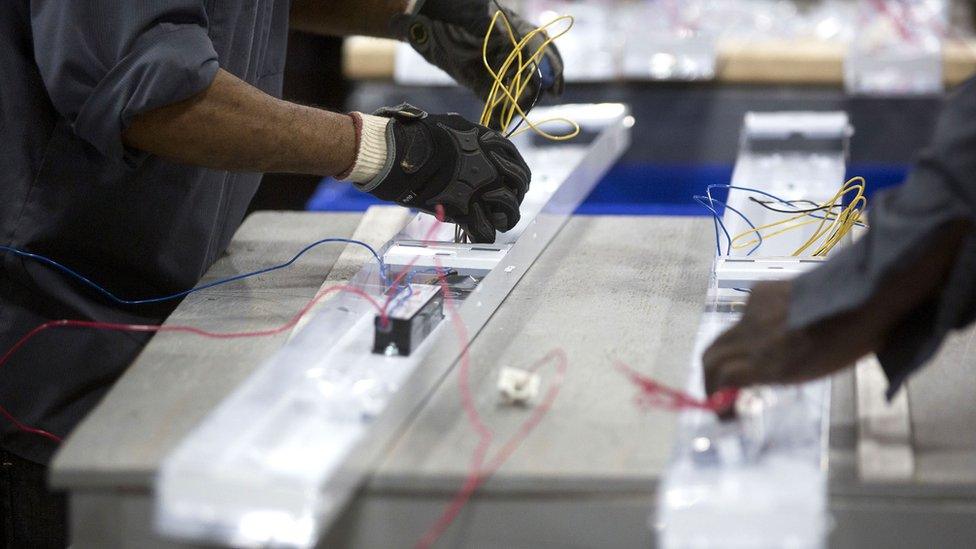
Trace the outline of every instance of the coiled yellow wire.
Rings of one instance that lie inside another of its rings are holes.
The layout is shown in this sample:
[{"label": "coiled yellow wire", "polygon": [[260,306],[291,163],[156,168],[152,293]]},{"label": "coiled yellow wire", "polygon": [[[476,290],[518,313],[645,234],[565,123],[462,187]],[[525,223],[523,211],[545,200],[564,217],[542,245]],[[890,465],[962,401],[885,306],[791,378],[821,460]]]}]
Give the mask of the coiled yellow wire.
[{"label": "coiled yellow wire", "polygon": [[[493,82],[479,122],[486,127],[491,127],[497,111],[499,124],[495,129],[511,138],[532,130],[543,138],[554,141],[568,141],[582,133],[579,124],[565,117],[557,117],[536,121],[530,120],[518,100],[525,92],[532,80],[546,51],[555,41],[569,32],[575,24],[575,19],[568,15],[559,17],[519,38],[504,11],[498,9],[492,18],[483,42],[482,57],[483,63]],[[513,48],[499,68],[492,67],[488,53],[493,34],[499,27],[500,20],[503,24]],[[540,126],[560,122],[572,127],[568,133],[559,135],[548,132]],[[525,52],[532,40],[540,34],[546,36],[543,42],[530,56]],[[454,242],[466,243],[470,240],[466,232],[456,227]],[[517,131],[509,132],[516,115],[521,117],[527,127]],[[561,23],[567,23],[566,28],[550,36],[548,30]]]},{"label": "coiled yellow wire", "polygon": [[[811,224],[818,224],[812,236],[802,245],[793,252],[791,256],[799,256],[813,247],[812,257],[825,257],[860,221],[867,204],[865,194],[866,180],[862,177],[854,177],[845,183],[833,197],[819,206],[825,210],[821,219],[804,219],[811,215],[804,213],[751,229],[738,234],[732,239],[732,249],[740,249],[752,246],[758,243],[758,238],[743,242],[739,242],[750,235],[759,234],[765,240]],[[849,204],[838,213],[834,213],[834,209],[851,192],[855,193]],[[768,233],[762,231],[778,228],[778,230]]]},{"label": "coiled yellow wire", "polygon": [[[483,43],[483,61],[485,67],[494,82],[486,101],[480,121],[483,126],[488,126],[499,112],[500,128],[494,128],[504,133],[510,128],[517,114],[523,119],[527,127],[514,133],[510,137],[516,136],[528,131],[533,131],[542,137],[554,141],[566,141],[576,137],[582,132],[578,123],[563,117],[559,117],[533,122],[518,101],[531,82],[540,61],[554,41],[568,33],[576,22],[572,16],[566,15],[559,17],[519,38],[510,21],[502,10],[498,10],[493,16]],[[494,33],[499,26],[500,20],[503,24],[513,48],[499,68],[493,68],[488,57],[489,45]],[[540,127],[553,122],[562,122],[573,128],[568,133],[559,135],[548,132]],[[541,34],[545,37],[545,41],[530,55],[525,51],[531,41]],[[566,27],[557,33],[550,36],[548,31],[561,23],[567,23]]]}]

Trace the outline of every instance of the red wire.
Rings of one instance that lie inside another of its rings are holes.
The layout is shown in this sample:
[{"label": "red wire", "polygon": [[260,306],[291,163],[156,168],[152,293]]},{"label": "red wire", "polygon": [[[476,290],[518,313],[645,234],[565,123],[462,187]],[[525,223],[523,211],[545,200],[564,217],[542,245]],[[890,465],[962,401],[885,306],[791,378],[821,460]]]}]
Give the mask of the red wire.
[{"label": "red wire", "polygon": [[[415,545],[416,549],[427,549],[433,546],[456,519],[478,488],[504,464],[538,425],[551,408],[561,388],[569,364],[563,349],[554,349],[531,367],[532,372],[550,361],[556,360],[557,376],[543,400],[520,426],[517,432],[503,446],[486,467],[485,462],[494,438],[494,432],[486,426],[477,408],[470,384],[470,360],[468,349],[470,341],[466,326],[457,313],[452,299],[448,297],[446,283],[441,279],[445,301],[462,348],[461,352],[458,382],[462,405],[468,422],[479,438],[478,445],[473,453],[468,473],[463,484],[439,517]],[[435,258],[438,270],[443,269],[439,259]]]},{"label": "red wire", "polygon": [[637,400],[645,406],[656,407],[671,410],[698,409],[715,412],[723,412],[729,410],[735,403],[739,390],[734,388],[719,390],[705,399],[698,399],[685,392],[674,389],[641,374],[622,362],[615,361],[616,368],[634,382],[642,390]]},{"label": "red wire", "polygon": [[[14,344],[0,359],[0,368],[4,365],[22,348],[35,337],[44,332],[56,328],[81,328],[105,331],[151,333],[173,332],[190,334],[212,339],[237,339],[267,337],[280,334],[293,328],[326,296],[338,292],[348,292],[364,298],[379,312],[381,326],[386,326],[388,322],[388,308],[398,293],[389,291],[383,306],[379,304],[373,297],[358,288],[346,285],[334,286],[320,292],[301,309],[289,322],[276,328],[260,331],[225,333],[212,332],[189,326],[123,324],[76,320],[63,320],[49,321],[34,328]],[[0,414],[13,424],[18,431],[43,437],[58,443],[64,440],[60,437],[47,431],[30,426],[20,421],[4,406],[0,404]],[[392,283],[391,288],[397,288],[419,257],[415,257]],[[439,226],[434,223],[423,240],[429,240]],[[442,211],[437,219],[442,222],[444,218]]]},{"label": "red wire", "polygon": [[[326,296],[340,291],[354,294],[368,301],[380,313],[381,323],[385,323],[387,318],[386,306],[382,306],[370,295],[355,287],[343,285],[328,288],[320,292],[311,300],[287,323],[275,328],[257,331],[221,333],[213,332],[190,326],[124,324],[76,320],[63,320],[49,321],[34,328],[14,344],[0,359],[0,368],[4,365],[22,348],[35,337],[44,332],[56,328],[81,328],[105,331],[151,333],[186,333],[210,339],[222,340],[267,337],[280,334],[295,327],[307,313]],[[40,436],[59,443],[62,442],[62,438],[47,431],[29,426],[20,421],[4,407],[0,404],[0,414],[9,420],[19,431]]]},{"label": "red wire", "polygon": [[[463,408],[470,424],[480,440],[473,454],[470,470],[461,488],[436,521],[416,544],[416,549],[427,549],[433,546],[456,519],[478,488],[504,464],[538,425],[551,408],[561,388],[568,365],[566,354],[562,349],[553,350],[530,369],[534,371],[544,364],[556,359],[558,376],[543,401],[520,427],[517,433],[505,443],[488,465],[483,467],[495,434],[484,424],[475,404],[469,383],[470,361],[465,342],[462,351],[458,380]],[[641,403],[669,410],[698,409],[721,413],[733,406],[738,395],[738,389],[725,389],[717,392],[705,399],[698,399],[686,393],[667,386],[640,374],[619,360],[615,365],[642,389]],[[446,297],[445,304],[451,312],[458,338],[463,342],[469,341],[466,326],[454,312],[454,304]]]},{"label": "red wire", "polygon": [[[557,358],[557,378],[551,385],[545,398],[534,410],[531,416],[522,423],[515,435],[510,438],[496,454],[487,467],[483,467],[495,435],[486,425],[479,414],[470,386],[470,358],[468,350],[470,339],[466,326],[459,316],[445,280],[442,275],[440,281],[445,305],[451,317],[461,348],[458,385],[466,418],[480,440],[472,455],[470,467],[463,485],[445,508],[441,515],[416,544],[417,549],[428,549],[438,540],[454,521],[480,486],[503,465],[537,426],[550,409],[561,388],[568,365],[566,354],[562,349],[553,350],[531,367],[532,371]],[[439,220],[444,221],[444,208],[438,205],[436,214]],[[434,257],[436,269],[440,275],[443,267],[439,258]]]},{"label": "red wire", "polygon": [[[470,385],[469,375],[471,366],[468,352],[469,336],[466,326],[457,313],[442,276],[441,281],[444,295],[445,306],[450,314],[461,345],[460,365],[458,382],[462,405],[468,422],[479,438],[479,442],[472,456],[470,469],[463,484],[441,515],[416,544],[416,549],[427,549],[433,546],[456,519],[478,488],[504,464],[538,425],[551,408],[561,388],[568,366],[568,360],[564,350],[556,348],[531,367],[532,371],[555,359],[557,376],[542,402],[497,453],[487,466],[483,467],[495,435],[484,423],[477,409]],[[719,391],[704,400],[697,399],[688,394],[666,386],[640,374],[621,362],[617,362],[617,367],[641,387],[644,396],[643,403],[674,410],[694,408],[718,412],[725,411],[733,405],[738,394],[738,389],[728,389]],[[435,263],[439,271],[444,269],[436,256]],[[443,219],[442,209],[438,211],[439,218]]]},{"label": "red wire", "polygon": [[[458,336],[461,352],[458,381],[462,404],[467,419],[480,440],[472,456],[472,462],[465,482],[439,518],[417,543],[417,548],[429,548],[439,539],[460,513],[477,489],[504,464],[538,425],[551,408],[561,389],[568,366],[567,356],[562,349],[555,349],[532,366],[532,371],[556,359],[557,376],[543,400],[488,464],[484,465],[495,434],[484,422],[478,412],[470,386],[470,359],[468,351],[470,339],[466,326],[459,316],[443,275],[440,279],[445,302]],[[220,333],[189,326],[121,324],[90,321],[68,320],[49,321],[31,330],[9,349],[0,359],[0,367],[37,335],[54,328],[85,328],[110,331],[156,333],[185,333],[212,339],[238,339],[274,336],[294,328],[308,312],[326,296],[339,291],[349,292],[365,299],[379,312],[382,325],[388,322],[387,309],[397,294],[390,292],[383,305],[357,287],[344,285],[331,287],[320,292],[311,300],[287,323],[275,328],[258,331]],[[701,401],[642,376],[622,363],[618,363],[618,367],[641,387],[647,398],[645,402],[673,409],[698,408],[719,411],[726,409],[735,401],[737,390],[723,390]],[[20,431],[40,436],[59,443],[63,440],[50,432],[32,427],[21,422],[0,404],[0,413]],[[415,257],[390,286],[396,288],[419,258]],[[445,219],[443,207],[437,206],[437,217],[442,223]],[[435,257],[436,270],[443,272],[443,264]],[[424,240],[429,240],[438,225],[434,225]]]},{"label": "red wire", "polygon": [[62,443],[62,438],[47,431],[29,426],[23,423],[11,414],[10,414],[8,410],[2,406],[0,406],[0,415],[2,415],[16,427],[19,431],[43,437],[58,443]]},{"label": "red wire", "polygon": [[913,37],[911,30],[906,24],[903,17],[891,9],[886,0],[872,0],[872,3],[877,11],[886,17],[895,24],[899,33],[906,42],[912,42]]}]

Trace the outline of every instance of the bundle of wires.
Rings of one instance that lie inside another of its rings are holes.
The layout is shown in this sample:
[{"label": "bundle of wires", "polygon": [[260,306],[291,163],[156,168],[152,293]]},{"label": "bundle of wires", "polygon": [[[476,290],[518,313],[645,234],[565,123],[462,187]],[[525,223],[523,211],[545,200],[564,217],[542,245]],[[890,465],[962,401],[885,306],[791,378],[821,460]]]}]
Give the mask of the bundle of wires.
[{"label": "bundle of wires", "polygon": [[[769,207],[767,203],[753,200],[768,209],[794,215],[782,220],[748,229],[731,238],[730,245],[732,249],[741,249],[756,245],[762,239],[769,239],[803,227],[816,224],[813,234],[790,255],[799,256],[809,252],[812,257],[825,257],[848,235],[855,226],[862,225],[861,217],[867,205],[865,194],[866,181],[861,177],[854,177],[846,182],[831,199],[808,209],[779,210]],[[776,199],[785,205],[792,206],[796,203]],[[854,194],[847,202],[848,196]]]},{"label": "bundle of wires", "polygon": [[[520,37],[503,9],[496,1],[496,11],[491,20],[482,45],[482,61],[494,84],[487,95],[479,124],[503,133],[509,139],[531,130],[544,139],[554,141],[568,141],[581,134],[581,127],[575,121],[562,117],[556,117],[534,122],[528,118],[528,113],[536,106],[543,91],[543,79],[540,64],[548,49],[556,40],[565,35],[572,29],[575,19],[569,15],[560,16]],[[500,28],[513,48],[497,67],[492,66],[489,53],[495,33]],[[569,126],[570,130],[564,134],[555,134],[541,128],[553,122]],[[535,88],[536,92],[531,102],[525,107],[519,101],[525,94],[534,79],[538,79]],[[465,243],[471,241],[465,231],[456,227],[454,242]],[[544,37],[543,42],[530,52],[531,43],[540,36]],[[565,28],[553,34],[549,34],[550,29],[565,23]],[[516,114],[520,119],[515,122]]]},{"label": "bundle of wires", "polygon": [[[483,44],[482,56],[485,68],[493,81],[493,85],[486,99],[480,122],[487,127],[498,124],[493,129],[505,133],[507,137],[514,137],[528,131],[533,131],[543,138],[555,141],[564,141],[572,139],[579,135],[581,128],[575,121],[560,117],[534,122],[528,118],[528,113],[537,103],[543,87],[540,63],[547,50],[556,40],[569,32],[575,23],[573,16],[565,15],[554,19],[548,23],[520,37],[499,5],[489,25]],[[495,31],[501,26],[512,46],[512,50],[499,67],[493,67],[489,59],[489,51]],[[569,132],[561,135],[548,132],[540,127],[551,122],[562,122],[572,128]],[[523,108],[519,101],[537,76],[536,96],[527,108]],[[545,40],[533,51],[526,51],[540,34]],[[550,35],[548,30],[565,22],[565,28],[554,34]],[[519,124],[512,128],[516,115],[520,116]],[[526,128],[518,129],[524,123]]]},{"label": "bundle of wires", "polygon": [[[865,193],[865,180],[859,176],[849,180],[829,201],[818,203],[807,200],[787,200],[760,189],[734,185],[722,184],[708,185],[705,195],[697,195],[692,198],[707,209],[714,218],[717,255],[731,256],[734,250],[739,250],[753,246],[745,255],[751,255],[760,249],[765,239],[773,238],[808,225],[820,222],[813,235],[791,255],[798,256],[808,252],[813,256],[824,257],[855,227],[865,227],[862,216],[867,204]],[[772,200],[762,200],[750,195],[749,200],[772,212],[792,215],[792,217],[773,223],[757,227],[744,213],[713,197],[712,189],[738,190],[763,196]],[[751,228],[732,237],[719,211],[719,207],[732,211]],[[721,235],[724,234],[727,245],[723,253]],[[802,202],[813,207],[802,209],[796,206]],[[845,204],[845,199],[853,193],[853,197]],[[751,235],[753,239],[742,241]],[[772,206],[778,203],[784,207]]]}]

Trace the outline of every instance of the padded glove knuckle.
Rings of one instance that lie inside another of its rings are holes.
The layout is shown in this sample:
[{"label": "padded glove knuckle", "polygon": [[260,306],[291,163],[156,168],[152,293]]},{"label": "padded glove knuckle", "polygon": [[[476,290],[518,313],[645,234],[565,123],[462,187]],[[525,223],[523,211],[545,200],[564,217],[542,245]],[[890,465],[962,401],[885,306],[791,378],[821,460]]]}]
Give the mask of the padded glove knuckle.
[{"label": "padded glove knuckle", "polygon": [[531,175],[527,168],[520,166],[497,152],[493,151],[489,154],[495,162],[499,169],[509,176],[509,181],[517,188],[527,191]]},{"label": "padded glove knuckle", "polygon": [[511,230],[520,221],[520,213],[519,208],[520,202],[511,190],[504,188],[498,188],[485,193],[482,195],[481,199],[492,213],[495,226],[498,230],[505,231]]},{"label": "padded glove knuckle", "polygon": [[519,207],[527,191],[531,173],[514,144],[499,133],[468,121],[455,114],[431,115],[407,104],[380,110],[376,114],[394,119],[388,139],[395,151],[386,174],[369,192],[383,199],[431,212],[442,206],[447,219],[461,225],[475,241],[485,243],[494,242],[496,230],[509,231],[520,221]]},{"label": "padded glove knuckle", "polygon": [[494,243],[496,230],[494,226],[489,220],[484,209],[481,204],[475,203],[472,207],[472,214],[468,220],[464,225],[465,229],[477,242],[490,243]]},{"label": "padded glove knuckle", "polygon": [[437,125],[452,138],[457,154],[457,163],[452,181],[446,186],[442,192],[428,201],[428,205],[432,207],[438,203],[466,215],[469,213],[469,205],[476,192],[494,182],[498,179],[498,172],[485,156],[478,144],[478,132],[476,128],[466,131],[457,130],[442,124]]}]

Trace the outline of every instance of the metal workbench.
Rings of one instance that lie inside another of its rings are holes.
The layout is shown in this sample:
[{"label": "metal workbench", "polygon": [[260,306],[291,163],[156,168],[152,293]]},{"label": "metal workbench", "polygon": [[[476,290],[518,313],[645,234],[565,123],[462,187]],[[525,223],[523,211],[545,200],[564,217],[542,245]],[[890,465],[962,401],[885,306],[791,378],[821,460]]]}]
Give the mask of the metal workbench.
[{"label": "metal workbench", "polygon": [[[479,492],[440,543],[446,547],[648,547],[655,541],[647,519],[654,506],[656,484],[671,452],[675,416],[667,412],[641,410],[634,403],[635,388],[612,368],[614,359],[622,360],[668,384],[684,384],[714,248],[711,224],[704,218],[574,217],[540,257],[471,344],[472,387],[479,410],[500,441],[506,439],[531,411],[499,405],[495,383],[501,366],[528,366],[554,348],[564,348],[570,360],[566,381],[551,411],[515,454]],[[161,333],[152,342],[95,411],[71,435],[53,462],[52,483],[71,492],[73,537],[76,547],[177,547],[151,533],[151,482],[164,456],[199,421],[286,341],[287,336],[239,341],[208,341]],[[976,536],[976,378],[968,352],[975,334],[968,332],[953,339],[937,363],[909,383],[915,475],[896,482],[862,483],[855,456],[858,434],[852,374],[835,379],[831,431],[831,506],[835,522],[832,546],[858,546],[866,543],[960,545]],[[412,545],[435,519],[462,483],[476,440],[461,411],[456,373],[452,370],[412,418],[322,544],[331,547],[387,547]],[[354,272],[337,248],[315,251],[291,270],[188,297],[168,322],[221,330],[259,329],[284,323],[329,279],[340,281]],[[397,208],[380,208],[365,215],[258,213],[247,220],[224,257],[207,276],[212,279],[284,261],[314,237],[352,236],[383,243],[405,218]]]}]

